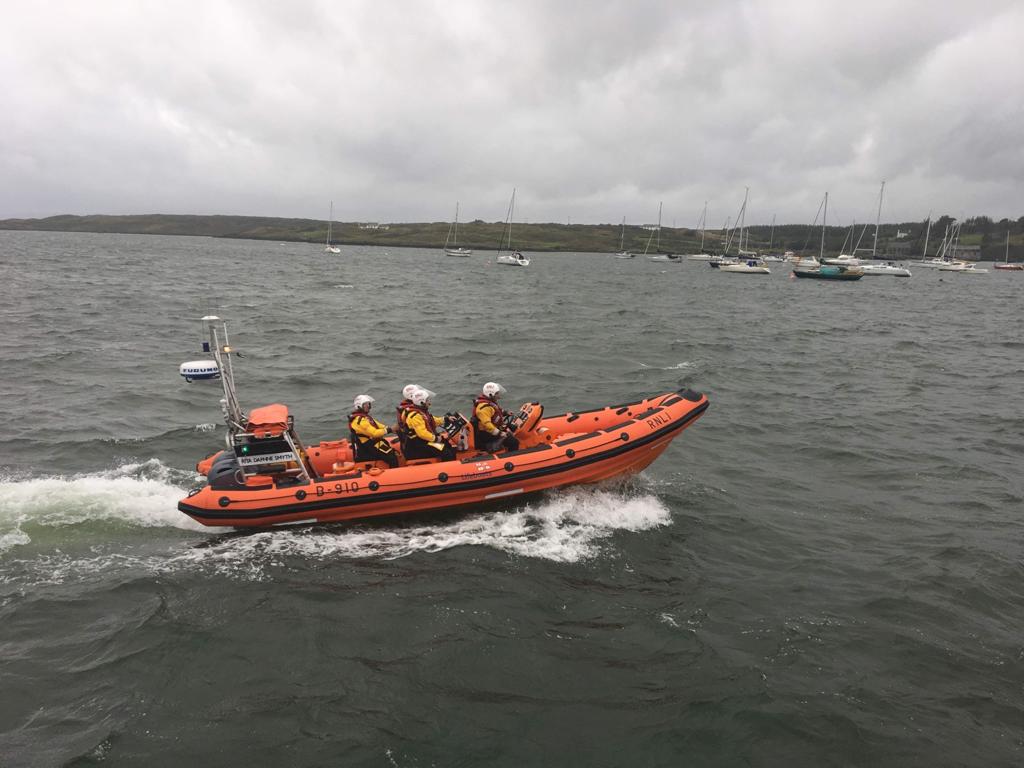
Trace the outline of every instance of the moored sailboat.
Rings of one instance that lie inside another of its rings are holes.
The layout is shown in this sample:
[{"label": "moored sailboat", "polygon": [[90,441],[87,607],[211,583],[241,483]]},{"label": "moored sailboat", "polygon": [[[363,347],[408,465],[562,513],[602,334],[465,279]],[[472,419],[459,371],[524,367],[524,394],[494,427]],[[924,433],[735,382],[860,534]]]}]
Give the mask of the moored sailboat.
[{"label": "moored sailboat", "polygon": [[330,208],[328,228],[325,244],[324,252],[329,253],[340,254],[342,249],[332,244],[333,207],[333,201],[330,201]]},{"label": "moored sailboat", "polygon": [[703,212],[698,223],[701,233],[701,243],[699,252],[694,254],[689,254],[686,258],[693,261],[708,261],[713,257],[706,253],[704,249],[707,211],[707,201],[705,201]]},{"label": "moored sailboat", "polygon": [[450,225],[444,248],[444,255],[458,257],[467,257],[472,255],[472,250],[464,248],[458,247],[457,241],[458,237],[459,209],[459,203],[457,200],[454,223]]},{"label": "moored sailboat", "polygon": [[514,215],[514,211],[516,191],[514,187],[509,207],[506,222],[507,244],[510,253],[502,253],[502,246],[505,242],[506,238],[504,234],[502,240],[499,244],[499,252],[495,262],[504,265],[526,267],[530,265],[530,259],[526,257],[517,249],[513,249],[512,244],[512,220]]},{"label": "moored sailboat", "polygon": [[828,193],[826,192],[823,201],[822,232],[818,260],[800,261],[794,266],[792,274],[798,278],[834,280],[841,280],[845,281],[858,280],[863,276],[863,272],[859,266],[849,266],[841,264],[824,264],[824,245],[827,222]]},{"label": "moored sailboat", "polygon": [[996,270],[1005,271],[1024,271],[1024,265],[1018,262],[1012,263],[1008,263],[1009,239],[1009,229],[1007,229],[1005,250],[1003,263],[995,262],[993,266]]},{"label": "moored sailboat", "polygon": [[624,247],[624,243],[625,215],[622,220],[620,239],[620,251],[614,254],[616,258],[625,259],[629,259],[634,258],[634,254],[627,251]]},{"label": "moored sailboat", "polygon": [[[747,188],[742,206],[738,215],[739,229],[737,252],[737,259],[719,262],[718,269],[722,272],[744,274],[770,274],[770,270],[760,259],[756,251],[749,250],[749,242],[744,242],[745,226],[745,213],[749,196],[749,188]],[[746,236],[749,241],[749,231],[746,231]],[[728,252],[729,243],[726,244],[726,252]]]},{"label": "moored sailboat", "polygon": [[655,231],[657,236],[656,249],[657,252],[653,255],[647,256],[651,261],[660,262],[681,263],[681,256],[670,252],[660,252],[660,238],[662,215],[662,211],[663,203],[659,203],[659,207],[658,222]]}]

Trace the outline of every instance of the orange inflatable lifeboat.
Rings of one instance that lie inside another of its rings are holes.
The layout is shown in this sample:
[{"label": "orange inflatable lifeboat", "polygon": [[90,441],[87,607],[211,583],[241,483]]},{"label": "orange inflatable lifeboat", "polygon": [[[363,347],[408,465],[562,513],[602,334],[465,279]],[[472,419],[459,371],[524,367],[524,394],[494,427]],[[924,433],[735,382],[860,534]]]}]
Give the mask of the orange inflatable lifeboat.
[{"label": "orange inflatable lifeboat", "polygon": [[674,439],[709,407],[704,395],[685,389],[619,405],[546,417],[538,403],[525,404],[509,425],[521,443],[518,450],[494,454],[477,451],[472,445],[472,431],[463,417],[450,413],[445,422],[457,457],[449,462],[429,459],[403,461],[396,469],[375,461],[355,463],[349,440],[330,441],[306,447],[299,439],[286,405],[275,404],[253,410],[238,431],[229,435],[229,449],[205,458],[196,468],[207,476],[207,483],[178,503],[179,510],[204,525],[245,527],[341,521],[459,507],[575,484],[592,483],[641,471],[658,457]]}]

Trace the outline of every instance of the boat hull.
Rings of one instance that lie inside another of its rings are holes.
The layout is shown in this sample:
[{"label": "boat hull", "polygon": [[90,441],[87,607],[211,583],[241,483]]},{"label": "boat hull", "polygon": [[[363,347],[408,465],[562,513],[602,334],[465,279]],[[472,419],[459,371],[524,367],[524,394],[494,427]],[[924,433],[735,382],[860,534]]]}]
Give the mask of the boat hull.
[{"label": "boat hull", "polygon": [[909,269],[901,267],[867,265],[860,267],[865,276],[880,276],[903,277],[911,277],[911,273]]},{"label": "boat hull", "polygon": [[770,274],[770,269],[764,266],[756,265],[751,266],[750,264],[743,263],[741,264],[723,264],[719,266],[719,271],[725,273],[752,274]]},{"label": "boat hull", "polygon": [[496,262],[497,264],[511,266],[528,267],[530,264],[530,258],[522,257],[517,258],[513,256],[502,255],[497,257]]},{"label": "boat hull", "polygon": [[834,272],[828,271],[823,272],[816,270],[794,270],[793,273],[796,277],[801,278],[829,280],[851,281],[860,279],[864,276],[862,272],[850,272],[843,270],[838,270]]},{"label": "boat hull", "polygon": [[[589,484],[639,472],[655,460],[685,428],[702,415],[709,405],[706,396],[685,389],[628,404],[541,419],[535,433],[552,437],[524,450],[494,454],[469,452],[452,461],[411,465],[394,469],[374,468],[321,477],[304,484],[278,486],[272,483],[254,489],[216,490],[205,484],[177,504],[180,511],[206,526],[253,527],[352,520],[431,511],[484,503],[570,485]],[[321,446],[310,446],[311,455]]]}]

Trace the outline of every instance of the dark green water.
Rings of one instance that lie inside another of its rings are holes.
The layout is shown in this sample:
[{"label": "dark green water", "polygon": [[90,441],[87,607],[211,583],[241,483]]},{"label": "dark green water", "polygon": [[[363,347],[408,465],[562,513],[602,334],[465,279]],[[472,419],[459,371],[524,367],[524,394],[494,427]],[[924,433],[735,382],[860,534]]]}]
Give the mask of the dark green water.
[{"label": "dark green water", "polygon": [[[1024,447],[1024,342],[1020,334],[1024,275],[945,275],[918,268],[912,279],[870,278],[851,284],[791,280],[782,264],[768,277],[722,274],[698,263],[663,264],[582,254],[537,255],[529,270],[494,266],[492,253],[461,260],[419,250],[348,249],[334,257],[315,247],[212,239],[0,232],[0,413],[6,428],[0,448],[0,766],[358,765],[362,766],[701,765],[1018,765],[1024,762]],[[340,435],[353,395],[368,391],[389,411],[402,385],[413,380],[437,390],[438,409],[464,408],[483,380],[500,380],[514,402],[538,399],[555,411],[613,403],[686,385],[709,394],[712,408],[643,475],[617,487],[563,491],[522,504],[380,525],[226,534],[203,530],[176,512],[175,502],[197,480],[189,468],[221,440],[216,387],[182,382],[176,364],[199,356],[200,316],[212,311],[231,320],[243,406],[287,402],[307,442]]]}]

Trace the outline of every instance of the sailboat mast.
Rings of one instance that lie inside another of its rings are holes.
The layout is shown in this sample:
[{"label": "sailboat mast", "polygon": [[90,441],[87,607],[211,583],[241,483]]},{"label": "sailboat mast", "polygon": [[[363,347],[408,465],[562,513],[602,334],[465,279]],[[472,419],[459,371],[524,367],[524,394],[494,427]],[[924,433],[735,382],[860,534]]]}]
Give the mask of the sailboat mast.
[{"label": "sailboat mast", "polygon": [[331,201],[330,204],[329,222],[325,246],[329,247],[331,243],[332,230],[333,216],[333,201]]},{"label": "sailboat mast", "polygon": [[662,217],[662,207],[663,203],[661,201],[659,204],[659,213],[658,217],[657,232],[656,249],[660,254],[660,233]]},{"label": "sailboat mast", "polygon": [[454,226],[454,245],[456,248],[458,244],[457,240],[458,234],[459,210],[459,201],[457,201],[455,217]]},{"label": "sailboat mast", "polygon": [[749,187],[746,187],[744,200],[740,212],[739,235],[737,255],[741,257],[744,247],[745,210],[746,210],[749,193]]},{"label": "sailboat mast", "polygon": [[776,215],[773,214],[773,217],[770,230],[770,240],[768,248],[769,252],[772,250],[773,242],[773,238],[774,228],[776,220]]},{"label": "sailboat mast", "polygon": [[930,210],[928,217],[924,247],[922,259],[927,259],[927,250],[930,233],[931,220],[931,216],[932,212]]},{"label": "sailboat mast", "polygon": [[828,193],[826,191],[824,199],[823,224],[822,228],[820,249],[819,252],[819,263],[823,258],[823,253],[824,249],[827,214]]},{"label": "sailboat mast", "polygon": [[876,259],[876,254],[880,221],[880,215],[884,192],[885,181],[883,180],[880,188],[878,208],[876,219],[876,225],[872,253],[872,259]]},{"label": "sailboat mast", "polygon": [[1009,227],[1007,230],[1006,239],[1004,259],[1004,263],[1008,263],[1008,256],[1009,240],[1010,232],[1009,234]]},{"label": "sailboat mast", "polygon": [[706,225],[707,211],[707,201],[705,201],[704,208],[701,221],[701,240],[700,253],[704,254],[704,246]]},{"label": "sailboat mast", "polygon": [[514,187],[511,199],[508,218],[507,234],[508,242],[508,247],[511,252],[512,249],[512,241],[511,237],[512,225],[512,219],[514,215],[514,210],[516,191]]}]

